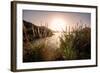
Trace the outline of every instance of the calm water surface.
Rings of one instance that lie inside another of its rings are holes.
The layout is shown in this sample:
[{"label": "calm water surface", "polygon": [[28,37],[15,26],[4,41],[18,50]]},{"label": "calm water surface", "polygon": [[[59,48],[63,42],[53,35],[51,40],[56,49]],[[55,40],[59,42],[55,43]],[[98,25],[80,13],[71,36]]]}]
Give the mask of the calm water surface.
[{"label": "calm water surface", "polygon": [[52,36],[50,37],[48,37],[36,40],[35,42],[34,40],[34,45],[39,45],[45,43],[47,45],[45,46],[49,46],[47,47],[51,49],[56,49],[60,47],[60,37],[63,37],[63,33],[61,32],[54,32]]}]

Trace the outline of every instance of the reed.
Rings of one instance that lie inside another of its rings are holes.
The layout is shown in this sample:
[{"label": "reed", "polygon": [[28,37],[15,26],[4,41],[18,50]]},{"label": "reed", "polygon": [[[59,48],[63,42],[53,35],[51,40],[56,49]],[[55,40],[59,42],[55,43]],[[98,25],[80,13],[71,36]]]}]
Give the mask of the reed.
[{"label": "reed", "polygon": [[[90,40],[92,39],[90,38],[91,36],[90,37],[91,33],[90,29],[91,31],[90,27],[86,27],[85,25],[80,25],[80,27],[78,23],[76,26],[72,28],[72,31],[70,31],[71,27],[67,27],[66,28],[66,32],[64,34],[64,38],[61,37],[60,40],[61,44],[60,45],[60,49],[62,52],[62,56],[64,60],[69,60],[84,59],[90,59],[90,53],[91,55],[90,51],[91,41]],[[67,29],[69,28],[69,30]]]}]

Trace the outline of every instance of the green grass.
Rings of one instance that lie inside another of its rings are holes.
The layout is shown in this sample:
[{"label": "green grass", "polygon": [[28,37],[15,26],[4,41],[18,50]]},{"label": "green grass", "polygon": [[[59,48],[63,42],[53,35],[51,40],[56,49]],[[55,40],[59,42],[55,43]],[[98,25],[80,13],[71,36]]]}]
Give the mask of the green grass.
[{"label": "green grass", "polygon": [[[28,33],[31,36],[27,36],[27,35],[23,37],[27,40],[24,40],[23,45],[23,62],[33,62],[46,61],[50,59],[50,61],[53,60],[73,60],[86,59],[90,59],[91,57],[91,28],[89,27],[84,27],[84,28],[81,26],[79,26],[79,27],[72,30],[72,32],[71,30],[69,33],[67,29],[64,33],[63,31],[63,36],[65,37],[60,37],[60,47],[56,49],[58,50],[54,51],[50,50],[49,51],[50,47],[46,47],[46,44],[45,43],[38,45],[34,45],[33,42],[34,44],[33,39],[32,41],[27,38],[29,37],[31,39],[33,38],[31,37],[33,36]],[[45,32],[44,34],[46,35]]]},{"label": "green grass", "polygon": [[62,55],[64,60],[69,60],[84,59],[89,59],[92,57],[90,56],[91,54],[90,50],[91,46],[90,48],[91,44],[91,40],[90,42],[91,37],[90,39],[91,35],[90,37],[91,33],[90,28],[88,27],[84,27],[86,28],[79,28],[75,30],[72,30],[74,31],[67,33],[69,32],[64,33],[64,39],[62,38],[60,38],[60,43],[61,41],[60,48],[61,52],[62,50]]},{"label": "green grass", "polygon": [[38,45],[33,45],[31,42],[30,45],[27,47],[31,47],[29,48],[24,49],[23,54],[24,52],[23,61],[24,62],[35,62],[42,61],[43,60],[41,54],[41,50],[46,46],[43,44],[40,45],[36,46]]}]

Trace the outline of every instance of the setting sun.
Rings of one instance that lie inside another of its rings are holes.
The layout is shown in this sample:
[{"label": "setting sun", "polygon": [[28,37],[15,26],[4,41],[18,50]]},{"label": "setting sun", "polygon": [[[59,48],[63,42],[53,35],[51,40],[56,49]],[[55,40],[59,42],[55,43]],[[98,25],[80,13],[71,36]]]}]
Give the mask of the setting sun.
[{"label": "setting sun", "polygon": [[23,30],[21,36],[22,34],[22,41],[23,45],[22,43],[23,51],[23,63],[37,62],[50,61],[60,61],[78,60],[91,59],[91,13],[86,13],[72,12],[50,11],[32,10],[23,10]]},{"label": "setting sun", "polygon": [[64,31],[66,28],[66,23],[64,19],[62,18],[58,18],[60,17],[56,18],[58,17],[54,18],[51,20],[50,26],[50,30],[51,29],[54,31]]}]

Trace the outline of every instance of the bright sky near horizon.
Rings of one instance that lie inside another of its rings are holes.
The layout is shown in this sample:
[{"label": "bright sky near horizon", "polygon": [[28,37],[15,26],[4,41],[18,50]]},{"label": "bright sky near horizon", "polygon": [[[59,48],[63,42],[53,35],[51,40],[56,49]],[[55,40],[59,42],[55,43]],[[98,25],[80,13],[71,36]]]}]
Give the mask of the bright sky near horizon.
[{"label": "bright sky near horizon", "polygon": [[85,25],[90,27],[91,25],[91,14],[89,13],[83,13],[69,12],[61,12],[47,11],[43,11],[29,10],[23,10],[23,20],[25,20],[34,24],[38,26],[45,26],[49,28],[54,31],[65,31],[67,26],[68,28],[69,26],[72,27],[76,26],[76,24],[83,25],[81,24],[85,24]]}]

